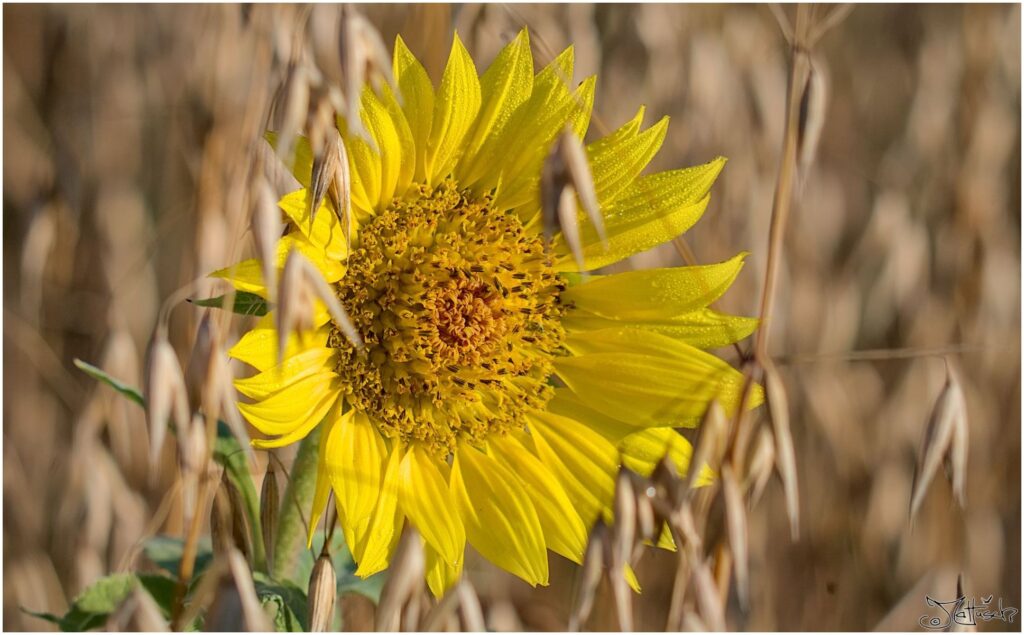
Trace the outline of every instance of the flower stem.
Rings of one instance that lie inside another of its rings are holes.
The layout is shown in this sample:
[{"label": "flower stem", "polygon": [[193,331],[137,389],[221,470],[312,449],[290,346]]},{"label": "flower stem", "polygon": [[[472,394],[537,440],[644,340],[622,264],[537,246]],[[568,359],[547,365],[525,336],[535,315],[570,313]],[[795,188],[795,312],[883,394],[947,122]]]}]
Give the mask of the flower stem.
[{"label": "flower stem", "polygon": [[[318,426],[301,442],[290,472],[289,480],[282,503],[274,550],[275,556],[272,575],[275,580],[288,580],[295,574],[297,563],[307,534],[306,521],[308,512],[311,508],[316,483],[318,454],[318,449],[322,426]],[[303,587],[306,581],[297,581]]]}]

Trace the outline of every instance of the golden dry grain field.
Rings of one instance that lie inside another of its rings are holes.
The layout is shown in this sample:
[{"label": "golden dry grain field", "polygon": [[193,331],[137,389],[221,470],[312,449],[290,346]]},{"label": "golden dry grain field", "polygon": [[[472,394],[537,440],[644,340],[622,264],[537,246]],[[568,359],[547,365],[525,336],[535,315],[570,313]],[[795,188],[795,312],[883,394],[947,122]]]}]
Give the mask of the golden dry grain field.
[{"label": "golden dry grain field", "polygon": [[1021,5],[629,5],[579,4],[129,5],[5,5],[3,9],[3,626],[5,630],[543,630],[1020,630]]}]

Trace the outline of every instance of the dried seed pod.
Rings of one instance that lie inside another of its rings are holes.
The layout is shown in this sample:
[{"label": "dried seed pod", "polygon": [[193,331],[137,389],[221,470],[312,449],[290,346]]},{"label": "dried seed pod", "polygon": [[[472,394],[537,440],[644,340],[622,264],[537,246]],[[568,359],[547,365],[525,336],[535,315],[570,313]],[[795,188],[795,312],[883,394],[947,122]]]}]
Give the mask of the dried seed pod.
[{"label": "dried seed pod", "polygon": [[263,540],[268,570],[273,570],[274,554],[274,549],[276,538],[280,504],[279,487],[273,460],[269,460],[261,489],[260,504],[260,516]]},{"label": "dried seed pod", "polygon": [[764,375],[766,398],[774,437],[776,453],[776,466],[783,485],[792,540],[799,536],[799,497],[795,455],[790,426],[788,400],[784,385],[775,367],[769,363],[764,365]]},{"label": "dried seed pod", "polygon": [[304,66],[294,62],[289,65],[284,83],[280,91],[278,102],[275,109],[278,134],[276,151],[279,157],[286,160],[290,157],[295,138],[304,122],[309,109],[310,93],[308,74]]},{"label": "dried seed pod", "polygon": [[582,205],[602,241],[606,240],[603,222],[590,169],[582,143],[571,128],[567,127],[552,148],[542,167],[540,188],[545,239],[550,242],[556,232],[560,232],[581,271],[585,267],[577,201]]},{"label": "dried seed pod", "polygon": [[344,79],[340,56],[340,6],[328,4],[317,4],[313,6],[309,22],[311,45],[314,63],[324,74],[327,80],[335,84],[341,84]]},{"label": "dried seed pod", "polygon": [[413,527],[407,526],[400,540],[391,564],[389,578],[382,591],[375,619],[375,631],[397,631],[400,624],[401,608],[414,594],[421,584],[425,571],[425,558],[420,536]]},{"label": "dried seed pod", "polygon": [[820,60],[812,60],[809,66],[807,77],[801,97],[800,104],[797,134],[798,177],[801,189],[806,181],[809,169],[814,160],[824,123],[827,97],[827,78],[822,69]]},{"label": "dried seed pod", "polygon": [[311,632],[326,632],[331,630],[333,620],[336,597],[337,583],[334,567],[326,545],[317,559],[310,577],[308,591],[308,604],[309,626]]},{"label": "dried seed pod", "polygon": [[954,496],[962,509],[966,507],[966,481],[969,435],[966,402],[960,378],[955,363],[947,358],[947,366],[950,382],[955,388],[957,395],[957,406],[959,410],[959,415],[953,418],[953,432],[948,455],[949,472]]},{"label": "dried seed pod", "polygon": [[251,531],[250,522],[240,493],[225,470],[222,474],[221,487],[226,493],[230,508],[231,532],[231,538],[234,545],[249,560],[252,554]]},{"label": "dried seed pod", "polygon": [[269,295],[268,301],[274,302],[273,294],[276,290],[277,282],[276,254],[277,244],[283,230],[280,213],[277,204],[277,198],[266,179],[258,176],[255,185],[255,204],[253,210],[251,225],[258,258],[260,260],[264,283]]},{"label": "dried seed pod", "polygon": [[222,482],[215,492],[210,515],[211,540],[214,554],[226,553],[234,544],[232,536],[232,512],[229,495]]},{"label": "dried seed pod", "polygon": [[748,555],[746,510],[738,479],[730,465],[723,465],[721,472],[722,491],[725,507],[726,521],[730,546],[734,556],[733,560],[736,577],[736,588],[741,607],[746,608],[748,600]]},{"label": "dried seed pod", "polygon": [[582,566],[578,589],[568,626],[568,631],[577,632],[589,617],[593,609],[596,593],[603,571],[606,558],[605,554],[608,549],[609,531],[603,520],[599,518],[590,532],[589,539]]},{"label": "dried seed pod", "polygon": [[182,495],[184,514],[187,524],[194,514],[198,493],[200,478],[207,465],[209,459],[206,426],[202,415],[196,413],[192,418],[189,427],[178,430],[179,460],[182,482]]},{"label": "dried seed pod", "polygon": [[711,630],[719,632],[726,630],[726,624],[723,604],[712,574],[706,562],[702,559],[698,559],[693,564],[691,583],[694,589],[700,616]]},{"label": "dried seed pod", "polygon": [[755,442],[747,468],[748,473],[743,487],[750,492],[748,506],[752,507],[760,500],[767,483],[771,476],[775,465],[775,451],[772,433],[766,428],[761,428]]},{"label": "dried seed pod", "polygon": [[458,598],[464,631],[475,632],[485,632],[487,630],[483,614],[478,595],[472,585],[467,580],[463,579],[457,585],[456,590],[456,594]]},{"label": "dried seed pod", "polygon": [[257,595],[248,560],[238,549],[233,549],[228,552],[228,561],[229,569],[234,580],[241,606],[241,612],[246,630],[253,632],[265,632],[275,630],[270,622]]},{"label": "dried seed pod", "polygon": [[613,560],[614,566],[620,566],[628,563],[635,542],[637,521],[637,504],[630,471],[625,468],[620,468],[615,481],[614,507]]},{"label": "dried seed pod", "polygon": [[150,462],[155,465],[166,434],[169,419],[173,416],[176,428],[182,431],[187,430],[191,418],[185,381],[176,354],[166,338],[166,331],[162,328],[158,328],[150,345],[145,379],[147,414],[150,430]]},{"label": "dried seed pod", "polygon": [[568,173],[569,180],[572,184],[579,198],[580,205],[593,224],[602,243],[607,243],[603,217],[601,213],[592,174],[583,143],[568,124],[556,144],[556,150],[561,156],[563,164]]},{"label": "dried seed pod", "polygon": [[[334,125],[332,116],[325,130],[317,136],[319,148],[315,149],[310,184],[310,218],[312,223],[324,199],[333,188],[339,192],[336,180],[342,173],[341,164],[343,160],[347,165],[347,157],[340,134]],[[347,209],[343,212],[336,208],[336,214],[347,216]],[[347,190],[347,183],[343,187]],[[343,174],[348,174],[346,169]]]},{"label": "dried seed pod", "polygon": [[910,505],[910,516],[912,521],[920,506],[929,485],[939,465],[947,454],[951,452],[954,439],[958,445],[957,452],[958,471],[954,475],[954,492],[963,488],[963,476],[966,466],[966,407],[961,384],[947,359],[947,379],[932,411],[919,452],[914,475]]},{"label": "dried seed pod", "polygon": [[716,399],[709,403],[699,427],[683,488],[686,496],[692,496],[693,488],[704,465],[713,466],[719,463],[724,452],[727,439],[728,423],[724,411]]}]

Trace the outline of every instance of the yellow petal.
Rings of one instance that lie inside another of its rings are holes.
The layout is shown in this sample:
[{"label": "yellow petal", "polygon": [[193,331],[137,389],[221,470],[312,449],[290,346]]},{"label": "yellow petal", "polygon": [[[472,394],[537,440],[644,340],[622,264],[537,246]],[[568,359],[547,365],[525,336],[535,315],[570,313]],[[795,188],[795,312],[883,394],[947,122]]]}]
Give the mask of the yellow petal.
[{"label": "yellow petal", "polygon": [[533,63],[527,30],[523,28],[512,42],[505,46],[481,78],[481,88],[482,104],[471,134],[467,136],[465,153],[460,161],[456,176],[458,181],[465,186],[473,185],[473,176],[494,167],[480,160],[479,152],[485,141],[507,125],[516,109],[530,98],[533,84]]},{"label": "yellow petal", "polygon": [[402,197],[407,191],[414,177],[417,164],[417,152],[415,140],[407,118],[389,84],[384,84],[382,98],[385,108],[393,123],[399,144],[400,167],[394,193],[394,197]]},{"label": "yellow petal", "polygon": [[[567,339],[567,346],[576,352],[576,356],[555,358],[556,372],[581,400],[589,406],[617,419],[647,427],[680,426],[692,427],[698,423],[710,401],[717,399],[728,413],[734,413],[738,406],[745,380],[743,375],[718,358],[692,346],[653,332],[635,329],[608,329],[586,333],[586,337],[574,336]],[[749,407],[757,406],[761,400],[761,390],[756,388]]]},{"label": "yellow petal", "polygon": [[640,270],[604,276],[592,276],[587,282],[569,287],[561,296],[562,300],[582,310],[607,318],[642,321],[673,318],[705,307],[719,298],[731,285],[741,270],[746,252],[720,264]]},{"label": "yellow petal", "polygon": [[548,563],[543,531],[534,506],[517,475],[492,457],[470,446],[463,445],[456,452],[452,470],[451,489],[469,541],[481,554],[492,562],[518,576],[532,585],[548,583]]},{"label": "yellow petal", "polygon": [[549,549],[577,563],[582,563],[587,537],[586,528],[559,481],[549,468],[515,438],[510,435],[496,438],[489,442],[489,447],[496,459],[511,472],[517,476],[534,506],[544,535],[544,541]]},{"label": "yellow petal", "polygon": [[208,276],[225,280],[237,290],[257,294],[263,297],[267,297],[267,291],[263,278],[261,261],[255,259],[248,259],[233,265],[213,272]]},{"label": "yellow petal", "polygon": [[[342,261],[326,256],[324,249],[313,244],[299,233],[295,232],[280,239],[276,247],[276,267],[279,274],[283,268],[289,252],[294,249],[307,258],[321,273],[330,284],[343,278],[345,266]],[[267,299],[268,293],[263,278],[262,263],[257,259],[248,259],[234,265],[212,272],[209,276],[225,280],[238,290],[256,294]]]},{"label": "yellow petal", "polygon": [[400,469],[402,454],[399,448],[393,447],[388,457],[379,496],[364,537],[352,550],[358,565],[356,576],[366,577],[386,569],[400,537],[404,519],[397,507],[399,492]]},{"label": "yellow petal", "polygon": [[604,207],[612,204],[621,193],[630,185],[651,160],[660,148],[667,131],[668,117],[664,117],[652,127],[636,135],[622,135],[617,142],[588,148],[588,156],[599,202]]},{"label": "yellow petal", "polygon": [[426,577],[429,588],[434,596],[439,599],[456,584],[461,576],[463,567],[462,559],[455,565],[450,565],[428,542],[424,546]]},{"label": "yellow petal", "polygon": [[619,444],[623,465],[645,477],[652,473],[658,463],[667,455],[680,475],[685,475],[688,471],[692,449],[691,443],[673,428],[649,428],[625,437]]},{"label": "yellow petal", "polygon": [[479,110],[481,101],[481,90],[478,76],[472,59],[456,33],[435,104],[433,120],[426,158],[426,171],[429,184],[434,186],[451,173],[461,155],[462,143]]},{"label": "yellow petal", "polygon": [[705,308],[672,318],[661,319],[623,320],[602,317],[581,310],[569,312],[562,320],[562,326],[570,333],[622,327],[626,328],[647,329],[686,343],[697,348],[707,350],[721,347],[743,340],[755,331],[759,323],[757,318],[729,315]]},{"label": "yellow petal", "polygon": [[[619,195],[612,205],[604,209],[604,222],[608,240],[607,249],[601,241],[592,224],[581,216],[581,233],[586,271],[609,265],[668,241],[687,231],[703,214],[708,204],[710,188],[726,161],[721,157],[705,165],[655,174],[641,177]],[[555,241],[554,250],[557,254],[556,269],[560,271],[575,271],[577,267],[573,256],[563,241]]]},{"label": "yellow petal", "polygon": [[344,135],[350,170],[350,199],[355,220],[360,224],[365,223],[376,213],[381,196],[382,186],[382,174],[381,163],[376,150],[363,139],[348,133],[346,121],[339,116],[338,124]]},{"label": "yellow petal", "polygon": [[235,380],[234,385],[237,390],[248,397],[257,400],[265,399],[269,395],[310,376],[334,368],[330,362],[334,356],[334,350],[329,348],[314,348],[285,359],[281,364],[251,377]]},{"label": "yellow petal", "polygon": [[[320,432],[320,438],[318,444],[318,451],[317,474],[310,517],[307,529],[307,548],[311,548],[314,535],[328,503],[331,490],[331,479],[327,469],[326,454],[326,445],[324,441],[330,433],[330,428],[336,424],[340,417],[333,416],[333,412],[325,419],[323,427]],[[332,408],[339,411],[343,408],[343,400],[338,399]]]},{"label": "yellow petal", "polygon": [[321,372],[301,380],[274,393],[265,399],[250,404],[240,403],[238,407],[245,417],[261,432],[268,435],[282,435],[306,424],[308,420],[315,417],[314,425],[323,418],[332,402],[322,403],[328,398],[337,395],[337,387],[333,384],[338,375],[332,372]]},{"label": "yellow petal", "polygon": [[343,262],[347,254],[347,245],[344,227],[338,218],[329,197],[325,196],[315,216],[311,219],[310,210],[312,193],[307,188],[288,193],[279,201],[278,205],[306,238],[325,254],[320,257]]},{"label": "yellow petal", "polygon": [[568,418],[541,412],[530,418],[530,432],[538,456],[558,478],[585,525],[589,527],[595,522],[599,515],[609,519],[614,495],[614,479],[618,469],[618,454],[614,445],[595,431],[578,422]]},{"label": "yellow petal", "polygon": [[[309,139],[303,136],[296,136],[294,142],[294,147],[291,157],[286,157],[284,163],[299,183],[306,188],[310,187],[313,157]],[[278,133],[268,131],[263,134],[272,147],[277,148]]]},{"label": "yellow petal", "polygon": [[422,181],[426,179],[426,155],[434,114],[434,88],[423,66],[409,50],[400,36],[396,37],[393,59],[394,73],[402,97],[402,109],[415,142],[416,161],[415,180]]},{"label": "yellow petal", "polygon": [[[510,185],[528,164],[538,164],[546,155],[549,145],[561,130],[576,106],[570,87],[572,76],[573,55],[571,46],[535,77],[530,98],[514,112],[507,125],[486,139],[474,162],[478,167],[469,171],[466,178],[470,184],[479,183],[476,187],[477,191],[485,192],[495,188],[500,180],[504,186]],[[539,178],[539,171],[533,177]]]},{"label": "yellow petal", "polygon": [[380,184],[375,209],[380,212],[390,204],[395,194],[402,167],[402,143],[394,122],[386,106],[377,96],[371,87],[367,86],[363,89],[362,102],[362,118],[377,147],[375,161],[380,165]]},{"label": "yellow petal", "polygon": [[[277,332],[274,326],[274,313],[268,313],[259,320],[253,329],[246,332],[228,352],[230,356],[254,367],[260,371],[266,371],[279,364],[278,353]],[[326,348],[329,330],[322,328],[299,335],[294,333],[288,336],[284,359],[288,359],[309,350]]]},{"label": "yellow petal", "polygon": [[402,510],[426,541],[434,548],[447,563],[457,566],[462,561],[465,542],[465,533],[441,467],[447,470],[447,465],[418,444],[413,443],[401,463],[400,473],[399,502]]},{"label": "yellow petal", "polygon": [[627,583],[635,593],[640,593],[642,589],[638,579],[632,566],[626,563],[622,566],[624,567],[623,574],[626,579]]},{"label": "yellow petal", "polygon": [[365,522],[372,513],[379,494],[387,451],[384,440],[364,412],[352,409],[341,415],[338,422],[322,440],[327,449],[326,460],[338,507],[343,510],[345,524],[354,525]]},{"label": "yellow petal", "polygon": [[[520,217],[528,223],[539,210],[539,178],[543,162],[557,137],[568,122],[577,129],[584,120],[589,120],[589,108],[592,104],[596,78],[590,77],[583,81],[575,92],[562,94],[552,103],[538,103],[531,100],[523,110],[527,120],[517,125],[520,134],[517,138],[528,138],[533,140],[526,151],[519,155],[514,162],[506,161],[501,172],[503,187],[498,189],[494,204],[497,209],[504,209],[525,206],[524,210],[518,210]],[[539,110],[533,113],[526,109],[536,104]]]},{"label": "yellow petal", "polygon": [[606,413],[595,410],[582,403],[576,395],[568,388],[556,388],[554,397],[548,402],[547,409],[551,413],[572,419],[579,422],[596,431],[606,438],[613,442],[617,441],[642,429],[629,421],[621,421],[610,416]]}]

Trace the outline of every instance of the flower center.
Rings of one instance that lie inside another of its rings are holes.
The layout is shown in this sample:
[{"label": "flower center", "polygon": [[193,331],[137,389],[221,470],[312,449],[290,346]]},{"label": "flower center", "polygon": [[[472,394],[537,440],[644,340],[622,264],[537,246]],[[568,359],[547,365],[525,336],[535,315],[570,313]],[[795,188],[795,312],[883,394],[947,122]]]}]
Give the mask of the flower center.
[{"label": "flower center", "polygon": [[547,381],[552,372],[551,357],[561,345],[564,335],[560,322],[563,310],[558,298],[565,285],[555,273],[540,237],[527,232],[515,213],[493,210],[488,199],[475,200],[449,180],[433,189],[421,185],[417,194],[397,201],[359,230],[359,247],[352,252],[345,277],[338,284],[339,297],[365,341],[365,350],[357,351],[339,332],[332,332],[329,344],[338,350],[338,370],[351,405],[369,414],[386,437],[425,441],[438,454],[450,453],[459,438],[482,442],[488,435],[522,427],[526,410],[543,407],[553,392]]}]

